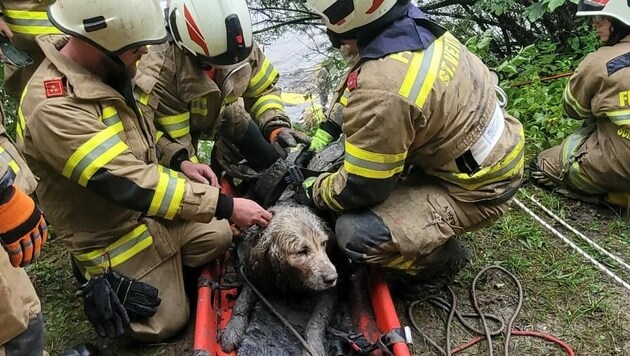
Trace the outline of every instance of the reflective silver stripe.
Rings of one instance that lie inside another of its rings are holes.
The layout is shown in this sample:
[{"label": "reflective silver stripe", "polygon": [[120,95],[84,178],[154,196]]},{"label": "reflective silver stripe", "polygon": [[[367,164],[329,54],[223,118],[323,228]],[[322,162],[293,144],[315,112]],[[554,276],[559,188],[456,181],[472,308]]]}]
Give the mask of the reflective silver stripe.
[{"label": "reflective silver stripe", "polygon": [[86,168],[102,155],[117,144],[121,142],[119,135],[113,135],[102,143],[93,149],[84,157],[83,157],[75,167],[70,177],[71,180],[78,181]]},{"label": "reflective silver stripe", "polygon": [[481,165],[492,151],[498,142],[504,130],[505,126],[503,111],[498,103],[497,104],[491,120],[483,134],[470,149],[473,156],[478,165]]}]

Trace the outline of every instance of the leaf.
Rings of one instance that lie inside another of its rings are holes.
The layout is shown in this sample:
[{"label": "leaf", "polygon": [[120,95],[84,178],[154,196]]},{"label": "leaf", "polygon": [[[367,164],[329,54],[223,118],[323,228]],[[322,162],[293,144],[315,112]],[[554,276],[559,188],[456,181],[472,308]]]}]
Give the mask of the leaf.
[{"label": "leaf", "polygon": [[557,8],[565,4],[566,0],[549,0],[547,6],[549,12],[552,12]]},{"label": "leaf", "polygon": [[534,22],[539,19],[545,14],[546,10],[544,3],[540,2],[538,2],[531,5],[525,10],[525,14],[527,17],[529,22]]}]

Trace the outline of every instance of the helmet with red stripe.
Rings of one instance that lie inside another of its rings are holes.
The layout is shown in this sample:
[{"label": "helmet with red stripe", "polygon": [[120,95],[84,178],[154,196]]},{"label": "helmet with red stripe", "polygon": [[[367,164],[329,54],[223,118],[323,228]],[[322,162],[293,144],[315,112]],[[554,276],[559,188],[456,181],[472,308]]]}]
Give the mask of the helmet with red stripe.
[{"label": "helmet with red stripe", "polygon": [[157,0],[58,0],[48,8],[48,16],[53,25],[65,33],[83,39],[110,56],[115,56],[129,49],[149,44],[157,44],[166,41],[167,34],[164,25],[164,17]]},{"label": "helmet with red stripe", "polygon": [[328,29],[337,34],[344,34],[370,24],[385,16],[396,4],[398,0],[306,0],[305,3],[323,18]]},{"label": "helmet with red stripe", "polygon": [[630,26],[630,0],[580,0],[578,3],[578,7],[577,16],[607,16],[618,20],[628,26]]},{"label": "helmet with red stripe", "polygon": [[171,0],[167,18],[170,32],[177,46],[197,57],[202,65],[206,66],[229,65],[245,61],[252,51],[253,39],[252,26],[248,7],[245,0]]}]

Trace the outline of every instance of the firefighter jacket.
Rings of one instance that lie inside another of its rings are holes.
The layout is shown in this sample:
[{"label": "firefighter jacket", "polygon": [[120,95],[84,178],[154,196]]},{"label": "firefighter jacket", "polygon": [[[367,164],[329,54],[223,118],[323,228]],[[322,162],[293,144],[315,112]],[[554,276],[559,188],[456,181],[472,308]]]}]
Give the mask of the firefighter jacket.
[{"label": "firefighter jacket", "polygon": [[176,252],[163,225],[159,221],[179,218],[209,223],[215,213],[219,192],[217,188],[189,181],[180,173],[158,163],[155,145],[156,136],[154,127],[125,103],[123,96],[99,78],[61,54],[58,49],[64,46],[68,37],[52,35],[38,37],[38,41],[47,58],[34,75],[25,89],[18,111],[18,142],[31,169],[41,178],[37,193],[47,218],[78,261],[91,274],[98,273],[102,266],[115,266],[142,252],[142,258],[135,259],[138,264],[135,277],[139,278]]},{"label": "firefighter jacket", "polygon": [[[247,62],[236,65],[213,69],[206,72],[197,65],[193,56],[187,55],[171,41],[161,45],[151,46],[148,53],[139,61],[136,79],[136,97],[143,111],[149,115],[154,112],[154,121],[158,129],[171,139],[186,145],[192,153],[201,133],[217,135],[221,129],[226,106],[236,102],[242,97],[245,109],[256,122],[268,140],[271,129],[281,126],[290,126],[290,119],[285,115],[279,88],[275,86],[279,76],[277,71],[256,44]],[[240,122],[229,122],[230,126],[242,128],[241,132],[234,133],[237,139],[245,134],[248,124]],[[228,120],[249,120],[247,116],[235,115]]]},{"label": "firefighter jacket", "polygon": [[523,130],[519,122],[505,113],[498,105],[496,95],[486,66],[449,33],[445,32],[424,50],[395,52],[376,59],[363,59],[354,66],[338,90],[331,114],[333,121],[342,122],[342,131],[346,135],[344,165],[336,172],[319,176],[313,186],[312,196],[316,206],[339,211],[373,206],[388,197],[406,167],[423,172],[428,176],[427,183],[434,181],[442,186],[456,199],[463,202],[504,202],[514,194],[520,184],[523,172]]},{"label": "firefighter jacket", "polygon": [[19,98],[24,87],[32,74],[43,60],[44,56],[36,42],[35,37],[42,34],[56,34],[61,33],[58,29],[51,24],[47,17],[46,8],[54,2],[54,0],[0,0],[0,6],[2,14],[2,18],[14,35],[13,44],[19,49],[23,51],[33,59],[34,63],[24,68],[18,68],[5,64],[5,76],[4,87],[7,93],[15,98]]},{"label": "firefighter jacket", "polygon": [[[40,302],[27,274],[22,268],[14,268],[9,261],[9,257],[4,248],[0,247],[0,320],[2,320],[2,328],[0,328],[0,345],[4,344],[26,330],[30,320],[34,318],[41,310]],[[0,126],[0,178],[7,174],[13,177],[13,180],[0,179],[0,192],[11,187],[10,182],[28,194],[34,193],[36,181],[33,175],[20,156],[5,131],[4,126]]]},{"label": "firefighter jacket", "polygon": [[577,68],[566,86],[563,96],[565,111],[573,118],[586,120],[585,128],[569,136],[563,146],[561,162],[563,166],[572,165],[572,169],[566,169],[570,183],[580,191],[591,194],[600,194],[608,192],[630,192],[630,166],[628,162],[630,149],[630,36],[627,36],[614,46],[603,46],[596,51],[587,55]]}]

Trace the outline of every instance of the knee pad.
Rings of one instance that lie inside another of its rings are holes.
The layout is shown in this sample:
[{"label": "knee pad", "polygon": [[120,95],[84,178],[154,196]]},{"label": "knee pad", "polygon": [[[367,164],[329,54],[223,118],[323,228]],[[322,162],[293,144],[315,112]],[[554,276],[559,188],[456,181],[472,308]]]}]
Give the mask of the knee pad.
[{"label": "knee pad", "polygon": [[355,213],[347,213],[340,216],[336,221],[335,228],[337,243],[340,249],[352,260],[356,262],[363,262],[365,258],[374,248],[387,242],[391,241],[391,233],[381,218],[368,209],[363,211]]}]

